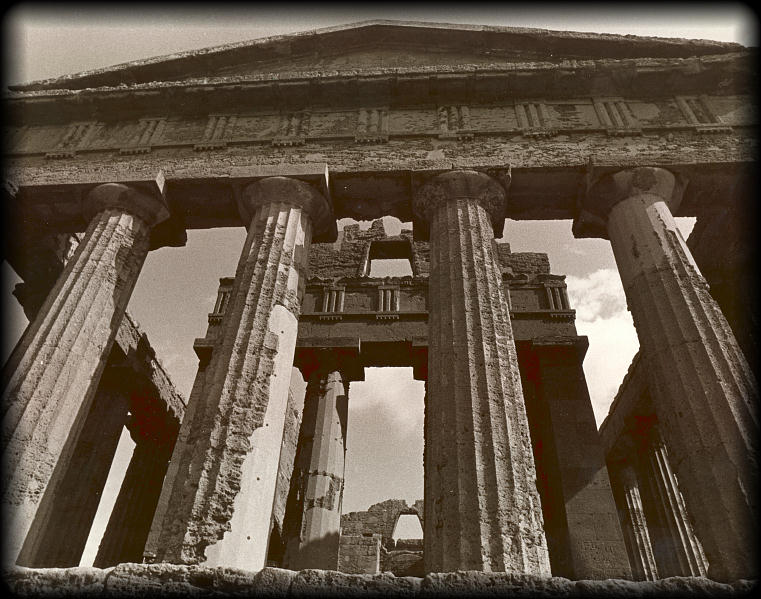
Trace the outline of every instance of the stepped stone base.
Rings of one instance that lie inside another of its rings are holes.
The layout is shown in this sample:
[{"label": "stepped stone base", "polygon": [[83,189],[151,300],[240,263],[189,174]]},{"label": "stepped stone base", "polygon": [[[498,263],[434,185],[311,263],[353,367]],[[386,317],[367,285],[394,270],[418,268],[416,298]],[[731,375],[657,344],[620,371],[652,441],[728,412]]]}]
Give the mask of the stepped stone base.
[{"label": "stepped stone base", "polygon": [[423,578],[395,576],[389,573],[370,575],[355,575],[323,570],[306,570],[298,572],[276,568],[266,568],[257,572],[221,567],[126,563],[107,569],[86,567],[38,569],[16,567],[2,573],[2,580],[14,596],[23,597],[187,597],[228,596],[284,597],[289,596],[397,596],[425,598],[433,596],[594,597],[737,597],[749,595],[758,582],[743,580],[728,584],[722,584],[703,578],[674,577],[650,582],[635,582],[617,579],[593,581],[573,581],[563,578],[478,572],[474,571],[430,574]]}]

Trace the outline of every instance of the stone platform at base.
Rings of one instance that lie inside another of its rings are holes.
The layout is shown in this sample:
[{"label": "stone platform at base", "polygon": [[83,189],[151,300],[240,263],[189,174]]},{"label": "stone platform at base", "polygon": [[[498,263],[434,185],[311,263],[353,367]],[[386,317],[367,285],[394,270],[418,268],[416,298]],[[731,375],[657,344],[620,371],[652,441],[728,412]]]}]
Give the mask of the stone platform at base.
[{"label": "stone platform at base", "polygon": [[730,584],[722,584],[703,578],[674,577],[651,582],[635,582],[617,579],[593,581],[588,580],[574,581],[559,577],[545,578],[499,573],[488,573],[472,571],[430,574],[423,578],[395,576],[389,573],[370,575],[355,575],[323,570],[305,570],[298,572],[276,568],[268,568],[255,572],[219,567],[187,566],[168,564],[141,564],[127,563],[105,569],[88,567],[37,569],[16,567],[2,573],[3,584],[16,597],[188,597],[244,596],[248,597],[355,596],[396,596],[421,598],[434,596],[537,597],[737,597],[750,595],[757,581],[740,580]]}]

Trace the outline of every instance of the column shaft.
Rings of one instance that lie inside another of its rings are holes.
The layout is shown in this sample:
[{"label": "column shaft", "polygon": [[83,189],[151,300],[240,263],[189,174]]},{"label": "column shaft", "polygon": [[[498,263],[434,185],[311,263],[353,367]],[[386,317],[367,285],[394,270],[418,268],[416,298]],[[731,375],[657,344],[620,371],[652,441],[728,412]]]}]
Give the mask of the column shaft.
[{"label": "column shaft", "polygon": [[672,454],[672,460],[709,563],[708,576],[720,580],[757,577],[758,571],[756,541],[758,530],[758,427],[756,382],[728,325],[699,272],[666,204],[673,188],[674,176],[660,169],[638,169],[617,174],[615,180],[624,197],[613,206],[608,217],[608,232],[649,373],[651,393],[664,436]]},{"label": "column shaft", "polygon": [[701,544],[695,535],[674,473],[671,467],[666,447],[657,429],[651,432],[652,437],[648,449],[648,471],[657,495],[656,500],[659,504],[659,510],[668,529],[671,537],[682,576],[706,576],[708,565]]},{"label": "column shaft", "polygon": [[626,519],[625,531],[635,576],[639,580],[656,580],[658,576],[656,563],[643,508],[639,486],[635,472],[631,465],[624,463],[617,468],[619,479],[621,483],[624,502],[623,509]]},{"label": "column shaft", "polygon": [[107,371],[102,380],[84,425],[70,463],[46,522],[40,523],[41,539],[34,554],[29,554],[28,565],[34,567],[78,567],[96,513],[121,434],[127,419],[128,397],[126,391],[114,378],[119,375],[111,374]]},{"label": "column shaft", "polygon": [[188,441],[190,437],[197,438],[205,427],[208,435],[208,425],[197,412],[204,409],[204,391],[209,373],[208,359],[202,359],[199,364],[178,435],[167,470],[144,547],[143,560],[147,563],[153,563],[156,559],[159,549],[160,542],[166,542],[166,535],[163,531],[162,526],[168,513],[172,511],[171,501],[182,496],[182,488],[188,475],[188,456],[192,448]]},{"label": "column shaft", "polygon": [[252,216],[223,325],[222,341],[214,351],[200,405],[189,409],[192,416],[186,416],[172,460],[178,467],[167,509],[152,525],[150,550],[161,561],[234,567],[257,571],[265,565],[289,385],[296,340],[299,313],[313,223],[314,204],[326,201],[305,183],[278,177],[256,182],[254,191],[245,193]]},{"label": "column shaft", "polygon": [[[36,518],[46,519],[44,511],[50,509],[86,418],[117,331],[148,250],[150,225],[168,215],[161,201],[134,192],[125,186],[108,184],[98,187],[89,196],[97,213],[91,221],[83,240],[6,364],[3,382],[3,453],[6,482],[3,495],[5,523],[5,560],[22,564],[35,552],[40,539],[38,534],[27,536]],[[145,205],[132,212],[129,204],[134,201]]]},{"label": "column shaft", "polygon": [[138,440],[93,564],[96,568],[104,568],[125,562],[141,563],[146,540],[154,514],[171,453],[172,445],[160,444]]},{"label": "column shaft", "polygon": [[310,376],[307,389],[294,474],[294,483],[299,486],[298,496],[302,499],[298,507],[299,513],[289,530],[284,566],[296,570],[311,568],[334,570],[338,568],[338,554],[341,508],[344,480],[345,441],[348,404],[348,395],[340,372],[335,371],[316,371]]},{"label": "column shaft", "polygon": [[[425,569],[430,572],[463,570],[502,571],[549,575],[550,569],[529,435],[511,326],[493,245],[493,229],[489,214],[477,199],[456,193],[447,196],[447,187],[482,185],[486,175],[454,172],[427,196],[435,201],[430,213],[431,247],[431,270],[429,286],[429,376],[426,408],[425,495]],[[439,202],[443,186],[445,199]]]},{"label": "column shaft", "polygon": [[552,573],[574,579],[630,578],[631,572],[600,441],[579,355],[583,356],[583,350],[570,343],[562,346],[558,338],[554,338],[552,344],[545,345],[535,339],[533,346],[538,355],[539,366],[538,399],[546,404],[547,427],[552,435],[552,442],[546,444],[546,448],[555,452],[553,463],[558,468],[548,483],[559,488],[564,507],[564,515],[570,571]]}]

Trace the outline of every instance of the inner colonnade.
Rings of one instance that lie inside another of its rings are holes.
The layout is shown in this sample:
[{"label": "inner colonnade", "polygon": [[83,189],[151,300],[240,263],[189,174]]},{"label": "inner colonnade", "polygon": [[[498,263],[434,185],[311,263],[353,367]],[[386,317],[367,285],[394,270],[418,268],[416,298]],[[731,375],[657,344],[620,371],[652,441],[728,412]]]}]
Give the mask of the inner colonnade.
[{"label": "inner colonnade", "polygon": [[[430,243],[427,364],[421,370],[426,381],[424,547],[425,571],[483,570],[550,575],[550,562],[510,314],[493,241],[509,200],[509,179],[458,168],[428,176],[414,194],[412,209]],[[312,239],[335,228],[330,201],[314,184],[292,176],[259,177],[242,188],[237,205],[248,232],[225,311],[220,342],[207,365],[203,393],[190,396],[143,553],[150,560],[259,569],[265,565],[294,357]],[[637,330],[664,441],[708,563],[708,575],[720,580],[753,577],[757,498],[748,492],[757,482],[756,382],[723,315],[710,294],[673,219],[686,181],[663,167],[634,167],[605,174],[590,185],[574,228],[577,235],[609,238]],[[6,366],[3,442],[10,479],[5,491],[6,563],[35,564],[50,509],[50,490],[60,490],[60,480],[73,452],[72,443],[83,423],[76,418],[91,401],[105,361],[146,254],[150,229],[166,217],[160,178],[152,186],[109,183],[92,187],[83,206],[91,222],[78,248]],[[299,542],[288,546],[290,560],[301,567],[322,567],[325,551],[315,551],[312,541],[338,542],[347,398],[351,354],[318,350],[304,370],[308,384],[304,420],[314,426],[310,449],[301,451],[306,492]]]}]

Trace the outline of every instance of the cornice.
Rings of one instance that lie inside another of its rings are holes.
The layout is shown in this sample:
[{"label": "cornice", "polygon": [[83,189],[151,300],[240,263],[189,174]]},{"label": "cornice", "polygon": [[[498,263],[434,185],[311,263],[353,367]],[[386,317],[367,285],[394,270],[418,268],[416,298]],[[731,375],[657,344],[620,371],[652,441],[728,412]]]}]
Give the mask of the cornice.
[{"label": "cornice", "polygon": [[745,49],[740,44],[711,41],[558,31],[540,29],[381,20],[370,20],[361,22],[183,52],[124,63],[100,69],[12,86],[14,90],[77,89],[117,85],[121,82],[145,83],[156,80],[177,79],[179,73],[194,73],[199,76],[217,69],[247,63],[263,65],[289,58],[317,55],[329,55],[359,48],[413,47],[464,50],[481,55],[500,55],[520,53],[537,56],[541,55],[582,58],[609,57],[617,59],[651,57],[684,57],[735,52]]},{"label": "cornice", "polygon": [[2,95],[6,101],[12,101],[70,97],[78,99],[93,96],[123,95],[127,92],[136,92],[185,89],[191,90],[262,85],[308,83],[326,84],[335,80],[354,81],[362,78],[373,79],[387,79],[400,76],[431,79],[440,76],[457,76],[468,78],[475,75],[484,77],[508,74],[536,74],[550,72],[560,75],[567,73],[583,77],[585,72],[612,73],[616,71],[628,72],[630,76],[639,72],[651,74],[658,71],[678,70],[687,76],[695,76],[709,69],[731,65],[752,69],[755,65],[755,53],[749,50],[730,53],[682,58],[637,58],[633,59],[565,60],[558,62],[497,62],[486,64],[464,64],[382,68],[370,68],[293,71],[285,71],[235,76],[202,77],[179,80],[92,87],[82,89],[52,88],[26,90],[14,85]]}]

